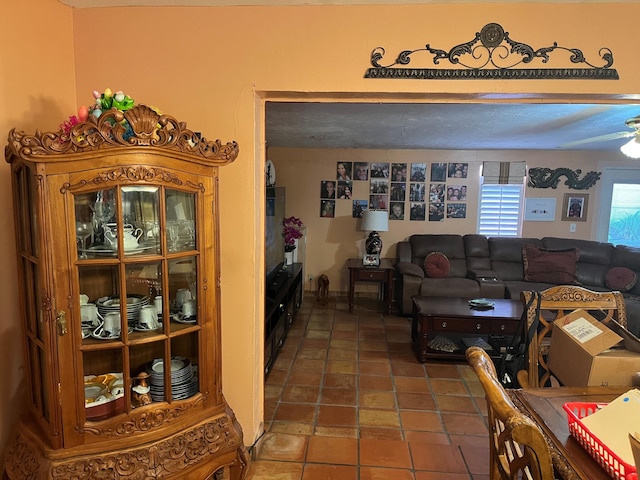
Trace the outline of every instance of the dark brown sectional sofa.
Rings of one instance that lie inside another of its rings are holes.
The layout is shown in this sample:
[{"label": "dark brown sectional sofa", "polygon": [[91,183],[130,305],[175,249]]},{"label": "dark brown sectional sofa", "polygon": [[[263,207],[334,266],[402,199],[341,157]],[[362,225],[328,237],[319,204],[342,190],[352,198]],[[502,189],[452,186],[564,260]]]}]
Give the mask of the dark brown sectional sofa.
[{"label": "dark brown sectional sofa", "polygon": [[[526,290],[543,290],[558,283],[527,281],[522,247],[529,245],[552,253],[577,249],[577,259],[574,284],[596,291],[608,291],[611,278],[610,272],[613,267],[625,267],[640,277],[640,249],[626,246],[594,241],[547,237],[541,239],[528,238],[487,237],[480,235],[415,234],[397,245],[397,268],[396,297],[403,315],[410,315],[412,311],[412,296],[426,296],[483,298],[519,298],[520,292]],[[627,290],[618,288],[623,293],[627,310],[628,327],[636,336],[640,336],[640,281]],[[425,258],[434,251],[445,255],[449,263],[449,272],[445,277],[433,278],[425,274]]]}]

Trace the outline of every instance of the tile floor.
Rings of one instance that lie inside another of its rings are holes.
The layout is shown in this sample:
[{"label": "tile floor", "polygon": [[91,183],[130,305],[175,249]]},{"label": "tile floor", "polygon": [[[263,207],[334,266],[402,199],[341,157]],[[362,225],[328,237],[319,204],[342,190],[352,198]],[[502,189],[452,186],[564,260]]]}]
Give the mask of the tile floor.
[{"label": "tile floor", "polygon": [[336,297],[325,307],[315,303],[313,295],[306,293],[305,299],[265,385],[265,433],[255,445],[247,479],[254,480],[484,480],[489,478],[488,432],[484,394],[472,370],[464,363],[418,363],[411,349],[409,318],[379,314],[380,303],[365,297],[358,298],[353,313],[349,313],[346,297]]}]

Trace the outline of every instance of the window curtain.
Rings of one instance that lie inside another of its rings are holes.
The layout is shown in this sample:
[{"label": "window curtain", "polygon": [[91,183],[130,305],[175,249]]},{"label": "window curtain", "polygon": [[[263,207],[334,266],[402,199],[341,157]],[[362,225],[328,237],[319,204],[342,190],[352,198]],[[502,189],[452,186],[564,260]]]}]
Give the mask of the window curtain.
[{"label": "window curtain", "polygon": [[483,162],[483,168],[482,175],[484,184],[522,184],[523,180],[526,175],[526,166],[525,162]]}]

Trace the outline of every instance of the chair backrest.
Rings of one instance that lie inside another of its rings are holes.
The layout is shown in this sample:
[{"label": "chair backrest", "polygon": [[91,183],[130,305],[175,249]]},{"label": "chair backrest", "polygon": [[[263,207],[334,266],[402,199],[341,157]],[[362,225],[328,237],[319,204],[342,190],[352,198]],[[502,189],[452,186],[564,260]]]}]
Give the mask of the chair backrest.
[{"label": "chair backrest", "polygon": [[519,479],[548,480],[555,479],[550,451],[539,427],[529,418],[518,410],[513,403],[502,385],[498,380],[495,367],[489,355],[482,349],[478,347],[471,347],[466,350],[466,359],[478,377],[486,395],[490,433],[490,480],[502,479],[509,480]]},{"label": "chair backrest", "polygon": [[[552,376],[547,363],[547,359],[549,348],[549,337],[555,320],[577,309],[583,309],[605,324],[613,319],[626,328],[627,323],[626,308],[622,294],[616,291],[602,292],[597,292],[576,286],[563,285],[552,287],[541,292],[531,291],[522,291],[521,300],[525,306],[527,318],[527,327],[531,327],[536,317],[540,320],[537,332],[532,339],[529,345],[526,364],[528,386],[535,387],[546,385]],[[537,301],[529,302],[534,295],[540,295],[539,311],[536,307]]]}]

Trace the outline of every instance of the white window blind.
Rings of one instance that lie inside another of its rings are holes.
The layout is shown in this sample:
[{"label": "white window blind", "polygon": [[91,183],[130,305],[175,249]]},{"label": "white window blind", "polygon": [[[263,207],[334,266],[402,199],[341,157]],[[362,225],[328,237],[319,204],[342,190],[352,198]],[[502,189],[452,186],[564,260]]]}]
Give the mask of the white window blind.
[{"label": "white window blind", "polygon": [[522,196],[523,184],[482,184],[480,191],[478,234],[488,236],[519,237],[521,232],[522,216]]}]

